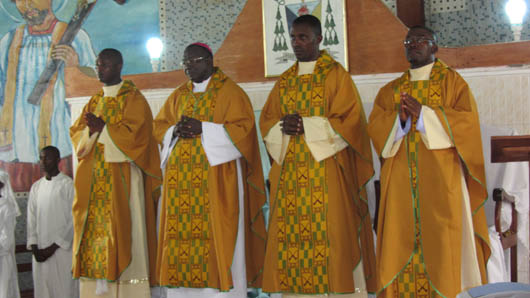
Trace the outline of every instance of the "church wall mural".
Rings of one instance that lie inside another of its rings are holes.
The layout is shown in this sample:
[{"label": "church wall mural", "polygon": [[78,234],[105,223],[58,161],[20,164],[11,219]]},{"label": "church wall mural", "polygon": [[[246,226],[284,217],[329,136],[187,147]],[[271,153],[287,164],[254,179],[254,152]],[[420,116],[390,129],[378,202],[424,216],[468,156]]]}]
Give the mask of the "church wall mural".
[{"label": "church wall mural", "polygon": [[[53,145],[59,148],[62,158],[60,168],[65,174],[72,175],[72,147],[69,135],[71,120],[70,108],[65,100],[66,94],[65,83],[70,81],[68,70],[76,67],[88,77],[96,75],[93,70],[97,53],[106,48],[115,48],[121,51],[124,57],[124,66],[122,71],[124,75],[152,72],[152,67],[146,45],[148,38],[160,36],[158,0],[0,0],[0,167],[9,172],[19,206],[23,214],[17,218],[15,236],[17,245],[26,245],[26,220],[27,194],[33,182],[40,178],[42,174],[38,163],[39,149],[46,145]],[[24,290],[33,288],[31,272],[19,273],[19,287]],[[31,253],[17,254],[17,263],[31,263]]]},{"label": "church wall mural", "polygon": [[53,145],[59,148],[62,157],[61,170],[72,176],[72,147],[69,135],[69,129],[71,122],[70,109],[66,101],[65,83],[68,79],[65,75],[65,67],[75,66],[88,76],[94,76],[95,56],[104,48],[115,48],[121,51],[124,57],[123,75],[151,72],[152,68],[145,45],[149,37],[160,37],[158,0],[0,0],[0,166],[9,172],[15,192],[27,192],[33,182],[41,176],[39,165],[39,149],[48,145]]}]

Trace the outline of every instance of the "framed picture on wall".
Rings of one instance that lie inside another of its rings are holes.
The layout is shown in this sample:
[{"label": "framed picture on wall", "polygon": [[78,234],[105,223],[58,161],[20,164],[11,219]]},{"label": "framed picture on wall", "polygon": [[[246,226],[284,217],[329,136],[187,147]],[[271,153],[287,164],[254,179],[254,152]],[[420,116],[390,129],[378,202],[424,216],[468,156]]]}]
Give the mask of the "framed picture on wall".
[{"label": "framed picture on wall", "polygon": [[265,77],[269,77],[278,76],[292,65],[296,60],[290,41],[290,30],[293,20],[300,15],[311,14],[320,19],[322,26],[322,41],[320,44],[320,49],[325,50],[348,70],[347,36],[346,27],[346,19],[345,0],[262,0],[263,16],[263,22]]}]

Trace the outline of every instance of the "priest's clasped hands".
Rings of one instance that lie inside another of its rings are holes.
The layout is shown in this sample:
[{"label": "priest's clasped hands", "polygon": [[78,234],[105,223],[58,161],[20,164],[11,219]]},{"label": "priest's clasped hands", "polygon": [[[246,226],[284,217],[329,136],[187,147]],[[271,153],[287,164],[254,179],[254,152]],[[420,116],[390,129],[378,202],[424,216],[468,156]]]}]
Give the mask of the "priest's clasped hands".
[{"label": "priest's clasped hands", "polygon": [[288,114],[281,118],[281,121],[280,126],[282,127],[282,131],[284,134],[296,136],[296,135],[300,135],[304,134],[304,130],[302,118],[298,113],[293,113],[295,114]]},{"label": "priest's clasped hands", "polygon": [[88,112],[89,113],[85,113],[84,118],[88,127],[89,127],[89,135],[91,135],[96,132],[101,132],[104,126],[105,126],[105,122],[99,117],[92,113]]},{"label": "priest's clasped hands", "polygon": [[185,116],[182,116],[180,121],[176,125],[173,131],[173,137],[192,138],[202,135],[202,125],[201,121],[194,118],[189,117]]},{"label": "priest's clasped hands", "polygon": [[400,120],[402,123],[406,122],[409,116],[411,116],[415,118],[418,118],[420,114],[422,106],[416,99],[407,93],[402,91],[401,96],[401,104],[399,114]]}]

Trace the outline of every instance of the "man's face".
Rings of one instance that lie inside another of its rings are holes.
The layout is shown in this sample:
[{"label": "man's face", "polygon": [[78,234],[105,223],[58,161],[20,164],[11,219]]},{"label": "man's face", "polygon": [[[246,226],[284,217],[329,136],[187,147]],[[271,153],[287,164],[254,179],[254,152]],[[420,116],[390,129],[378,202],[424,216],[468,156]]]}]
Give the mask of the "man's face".
[{"label": "man's face", "polygon": [[26,21],[28,25],[39,25],[43,23],[46,16],[47,16],[51,9],[52,0],[16,0],[15,3],[17,8],[21,15]]},{"label": "man's face", "polygon": [[112,82],[118,81],[121,75],[121,69],[120,65],[114,62],[113,60],[101,55],[100,54],[96,60],[96,70],[98,77],[99,81],[105,84],[114,83]]},{"label": "man's face", "polygon": [[60,160],[52,151],[46,150],[42,150],[39,155],[40,159],[40,162],[39,162],[41,170],[42,170],[47,173],[49,173],[53,171],[58,168],[58,165]]},{"label": "man's face", "polygon": [[319,55],[319,44],[322,40],[322,36],[317,36],[309,25],[305,24],[294,24],[291,29],[290,35],[291,39],[291,44],[295,55],[298,61],[304,62],[309,61],[313,61],[317,59]]},{"label": "man's face", "polygon": [[406,39],[405,50],[407,60],[410,62],[412,68],[420,67],[434,62],[435,56],[434,54],[437,52],[437,46],[432,35],[429,31],[420,28],[410,29],[406,37]]},{"label": "man's face", "polygon": [[186,75],[190,78],[190,80],[196,83],[199,83],[207,79],[212,72],[213,66],[212,58],[206,53],[201,49],[197,47],[190,47],[185,50],[182,62],[183,64]]}]

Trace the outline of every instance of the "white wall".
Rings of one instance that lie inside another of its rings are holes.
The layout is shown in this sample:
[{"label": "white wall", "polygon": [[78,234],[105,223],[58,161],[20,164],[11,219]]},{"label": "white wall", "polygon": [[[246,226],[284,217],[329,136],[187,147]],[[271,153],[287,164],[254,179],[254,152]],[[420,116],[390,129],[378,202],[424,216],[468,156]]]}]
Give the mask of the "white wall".
[{"label": "white wall", "polygon": [[[481,123],[496,126],[512,128],[522,134],[530,134],[530,66],[523,67],[505,67],[483,68],[463,69],[459,71],[471,87],[478,106]],[[393,73],[391,74],[383,74],[352,76],[359,90],[363,102],[372,103],[378,91],[383,85],[401,74]],[[273,82],[242,83],[240,85],[250,97],[255,110],[260,110],[265,102],[268,94],[273,86]],[[157,89],[155,90],[143,90],[144,94],[149,101],[154,114],[156,114],[167,97],[173,89]],[[72,108],[72,120],[76,119],[85,103],[88,101],[89,97],[67,98]]]}]

